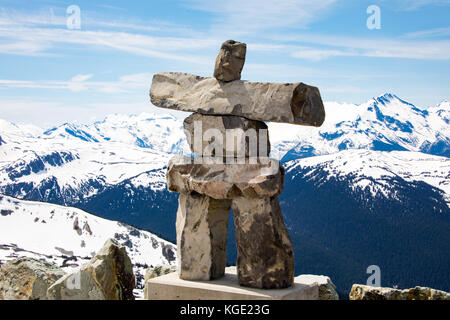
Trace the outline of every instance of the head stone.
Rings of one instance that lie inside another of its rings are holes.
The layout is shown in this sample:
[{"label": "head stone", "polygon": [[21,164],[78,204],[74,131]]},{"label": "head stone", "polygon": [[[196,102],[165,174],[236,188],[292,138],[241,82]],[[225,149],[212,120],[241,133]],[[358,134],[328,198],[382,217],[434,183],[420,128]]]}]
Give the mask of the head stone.
[{"label": "head stone", "polygon": [[241,72],[243,68],[245,62],[246,50],[246,44],[232,40],[226,40],[222,45],[219,53],[216,59],[214,72],[214,76],[218,81],[228,82],[241,79]]}]

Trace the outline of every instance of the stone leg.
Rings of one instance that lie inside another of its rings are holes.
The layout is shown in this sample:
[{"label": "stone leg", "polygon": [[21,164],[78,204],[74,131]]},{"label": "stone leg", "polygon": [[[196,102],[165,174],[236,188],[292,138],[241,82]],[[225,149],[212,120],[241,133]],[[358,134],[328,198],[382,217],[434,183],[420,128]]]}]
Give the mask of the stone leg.
[{"label": "stone leg", "polygon": [[231,200],[217,200],[194,192],[190,194],[185,194],[181,193],[179,196],[179,205],[176,224],[177,236],[178,270],[180,279],[189,280],[209,280],[219,278],[224,275],[226,264],[226,249],[228,217],[231,206]]},{"label": "stone leg", "polygon": [[239,198],[233,199],[232,206],[234,217],[236,238],[237,256],[237,268],[239,284],[243,286],[249,287],[269,289],[286,288],[292,285],[294,280],[294,263],[292,245],[285,225],[282,216],[277,196],[267,198]]}]

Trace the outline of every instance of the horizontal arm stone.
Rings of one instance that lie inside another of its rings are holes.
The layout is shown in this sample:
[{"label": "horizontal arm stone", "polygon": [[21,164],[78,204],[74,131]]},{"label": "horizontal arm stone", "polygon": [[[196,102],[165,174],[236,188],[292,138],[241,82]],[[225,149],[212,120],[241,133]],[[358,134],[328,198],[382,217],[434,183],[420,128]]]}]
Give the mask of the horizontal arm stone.
[{"label": "horizontal arm stone", "polygon": [[203,158],[205,163],[194,163],[194,158],[182,156],[175,156],[169,162],[166,175],[167,179],[167,186],[170,191],[181,193],[188,193],[195,192],[216,199],[232,199],[236,197],[245,197],[252,198],[271,197],[282,193],[284,178],[284,169],[277,160],[269,159],[267,163],[245,164],[230,164],[218,162],[213,159],[209,162],[207,158]]},{"label": "horizontal arm stone", "polygon": [[163,72],[154,75],[150,91],[151,102],[158,107],[215,115],[234,115],[260,121],[269,121],[314,126],[321,126],[325,119],[325,109],[318,88],[301,83],[271,83],[240,81],[222,82],[214,78],[207,78],[185,73]]}]

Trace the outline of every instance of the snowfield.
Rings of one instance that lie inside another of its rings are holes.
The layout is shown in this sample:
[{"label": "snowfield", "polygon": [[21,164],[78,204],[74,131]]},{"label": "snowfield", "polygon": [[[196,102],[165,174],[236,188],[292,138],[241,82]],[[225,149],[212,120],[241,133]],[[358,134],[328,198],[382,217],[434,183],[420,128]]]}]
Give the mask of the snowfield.
[{"label": "snowfield", "polygon": [[[388,152],[368,150],[347,150],[334,154],[307,158],[290,161],[285,166],[287,174],[299,167],[311,169],[309,174],[313,176],[315,171],[320,167],[328,173],[326,179],[352,176],[353,183],[352,188],[367,189],[374,195],[380,192],[387,198],[392,196],[392,188],[386,182],[385,178],[397,176],[409,182],[418,181],[422,181],[443,191],[447,203],[450,207],[450,158],[428,155],[423,153],[415,152],[398,151]],[[296,175],[291,175],[292,180]]]}]

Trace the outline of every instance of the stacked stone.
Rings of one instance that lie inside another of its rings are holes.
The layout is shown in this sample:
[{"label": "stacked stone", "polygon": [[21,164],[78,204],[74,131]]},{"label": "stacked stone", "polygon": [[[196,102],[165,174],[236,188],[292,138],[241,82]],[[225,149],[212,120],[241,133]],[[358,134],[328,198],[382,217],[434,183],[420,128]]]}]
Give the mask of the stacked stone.
[{"label": "stacked stone", "polygon": [[[176,224],[179,267],[179,278],[187,280],[209,280],[222,277],[225,271],[228,216],[231,208],[233,212],[236,238],[238,282],[243,286],[269,289],[290,287],[294,279],[294,260],[292,246],[281,212],[278,197],[283,189],[284,170],[276,160],[268,158],[270,147],[268,134],[258,134],[267,132],[267,126],[263,121],[273,121],[320,126],[324,120],[325,114],[318,89],[301,83],[263,83],[240,81],[246,53],[246,44],[231,40],[224,42],[216,59],[214,78],[206,78],[180,73],[159,73],[154,76],[150,93],[152,103],[156,106],[195,112],[184,121],[184,126],[191,149],[196,158],[177,156],[170,160],[167,171],[168,190],[180,193]],[[226,130],[239,130],[243,132],[252,129],[257,133],[257,153],[252,149],[245,137],[237,144],[226,141],[211,141],[201,136],[200,143],[196,142],[196,121],[203,130],[214,129],[227,138]],[[204,149],[216,142],[214,150],[205,158]],[[232,161],[240,157],[242,161]]]}]

